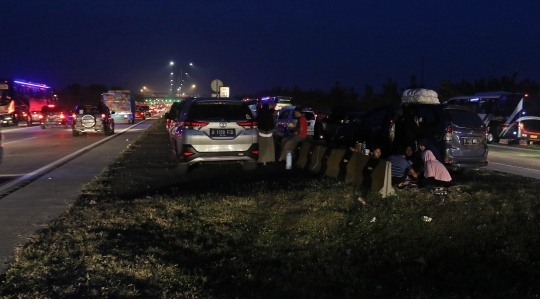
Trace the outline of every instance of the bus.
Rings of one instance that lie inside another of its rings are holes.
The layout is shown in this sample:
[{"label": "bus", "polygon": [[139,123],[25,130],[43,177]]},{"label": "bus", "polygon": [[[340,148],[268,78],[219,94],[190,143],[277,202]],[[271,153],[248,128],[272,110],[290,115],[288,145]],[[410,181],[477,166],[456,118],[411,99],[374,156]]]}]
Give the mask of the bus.
[{"label": "bus", "polygon": [[31,125],[31,115],[32,111],[41,112],[42,107],[51,104],[57,104],[58,98],[53,95],[51,87],[45,84],[26,81],[22,80],[0,79],[0,114],[10,114],[16,125],[20,122],[26,122]]},{"label": "bus", "polygon": [[473,109],[480,117],[487,128],[487,137],[488,143],[499,143],[506,144],[512,142],[517,142],[520,144],[531,144],[540,140],[540,100],[538,96],[533,96],[523,93],[500,92],[483,92],[468,96],[457,96],[449,99],[446,104],[465,106]]},{"label": "bus", "polygon": [[129,90],[110,90],[106,93],[102,94],[102,100],[105,105],[113,112],[112,116],[115,122],[122,123],[135,124],[135,117],[136,107],[134,98]]}]

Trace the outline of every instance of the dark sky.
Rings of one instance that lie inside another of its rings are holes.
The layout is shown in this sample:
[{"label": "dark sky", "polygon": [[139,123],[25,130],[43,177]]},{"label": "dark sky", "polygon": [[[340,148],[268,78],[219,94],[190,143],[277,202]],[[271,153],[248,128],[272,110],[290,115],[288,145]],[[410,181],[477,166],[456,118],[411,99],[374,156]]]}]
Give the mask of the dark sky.
[{"label": "dark sky", "polygon": [[[49,84],[58,90],[74,83],[87,85],[95,83],[128,88],[138,92],[144,85],[155,91],[168,91],[171,70],[188,72],[186,83],[195,84],[198,92],[206,95],[211,93],[210,84],[213,79],[218,79],[231,88],[231,95],[255,92],[277,86],[328,91],[338,80],[342,86],[353,87],[362,94],[366,83],[378,89],[389,77],[397,81],[400,88],[409,84],[411,74],[422,79],[422,60],[424,60],[423,77],[427,88],[437,88],[441,77],[454,81],[479,79],[483,77],[519,74],[518,80],[529,78],[540,82],[540,0],[495,1],[491,0],[412,1],[394,0],[362,1],[358,0],[310,1],[297,0],[245,1],[173,0],[169,1],[115,0],[2,0],[0,12],[1,35],[0,76]],[[168,64],[175,61],[175,70]]]}]

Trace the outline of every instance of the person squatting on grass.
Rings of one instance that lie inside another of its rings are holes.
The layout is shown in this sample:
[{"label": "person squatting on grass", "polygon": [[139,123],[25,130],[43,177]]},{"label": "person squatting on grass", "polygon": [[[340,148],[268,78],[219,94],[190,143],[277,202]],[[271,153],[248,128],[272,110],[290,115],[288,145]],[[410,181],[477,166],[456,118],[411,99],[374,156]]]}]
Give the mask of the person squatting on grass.
[{"label": "person squatting on grass", "polygon": [[268,104],[264,104],[259,112],[257,116],[257,126],[259,134],[259,152],[258,163],[262,163],[264,166],[268,162],[275,162],[275,150],[273,137],[273,133],[275,125],[274,118],[274,109],[270,109]]},{"label": "person squatting on grass", "polygon": [[452,178],[445,166],[440,162],[436,158],[430,150],[423,150],[422,153],[422,157],[424,161],[424,172],[418,182],[421,187],[424,187],[430,185],[437,187],[448,187],[452,185]]},{"label": "person squatting on grass", "polygon": [[403,184],[406,179],[407,175],[411,175],[413,178],[418,179],[418,175],[414,170],[411,164],[405,159],[406,155],[406,151],[405,147],[401,147],[397,155],[395,154],[388,157],[387,160],[391,163],[392,181],[392,185],[396,186],[399,188],[403,187]]},{"label": "person squatting on grass", "polygon": [[298,120],[296,127],[292,130],[296,133],[283,138],[281,144],[281,149],[280,156],[278,161],[280,162],[285,160],[287,151],[292,151],[297,145],[300,141],[306,140],[307,132],[307,120],[302,113],[302,108],[297,106],[294,110],[294,115]]}]

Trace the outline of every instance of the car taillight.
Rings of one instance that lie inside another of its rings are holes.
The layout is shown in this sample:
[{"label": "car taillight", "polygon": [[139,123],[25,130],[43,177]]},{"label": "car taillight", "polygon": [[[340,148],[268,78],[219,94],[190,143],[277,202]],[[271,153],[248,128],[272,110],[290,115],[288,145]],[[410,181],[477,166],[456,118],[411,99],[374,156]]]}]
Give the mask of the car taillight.
[{"label": "car taillight", "polygon": [[444,139],[446,141],[451,141],[452,139],[452,134],[453,130],[451,125],[449,125],[446,130],[445,136]]},{"label": "car taillight", "polygon": [[186,157],[190,156],[194,154],[193,152],[189,152],[185,151],[184,153],[183,151],[183,155]]},{"label": "car taillight", "polygon": [[252,154],[254,155],[258,155],[259,153],[259,151],[257,150],[252,150]]},{"label": "car taillight", "polygon": [[243,127],[245,129],[252,129],[256,128],[257,124],[257,122],[255,121],[245,121],[241,122],[237,122],[238,125]]},{"label": "car taillight", "polygon": [[106,115],[105,114],[101,114],[101,118],[104,119],[106,118]]},{"label": "car taillight", "polygon": [[62,114],[60,114],[60,118],[63,119],[66,117]]},{"label": "car taillight", "polygon": [[39,117],[39,119],[42,119],[43,117],[44,116],[40,114]]},{"label": "car taillight", "polygon": [[186,127],[184,128],[191,129],[200,128],[208,125],[208,123],[206,122],[188,121],[183,121],[181,124],[181,126]]},{"label": "car taillight", "polygon": [[514,125],[515,127],[521,129],[522,131],[524,127],[524,123],[516,122],[514,122]]}]

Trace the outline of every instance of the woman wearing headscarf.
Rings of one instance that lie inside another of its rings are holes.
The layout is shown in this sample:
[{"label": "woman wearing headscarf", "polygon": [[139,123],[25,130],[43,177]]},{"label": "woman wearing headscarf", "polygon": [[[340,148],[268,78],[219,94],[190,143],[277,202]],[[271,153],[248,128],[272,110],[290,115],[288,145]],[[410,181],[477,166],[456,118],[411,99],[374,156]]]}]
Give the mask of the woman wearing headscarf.
[{"label": "woman wearing headscarf", "polygon": [[448,187],[452,185],[452,179],[447,169],[442,163],[438,161],[430,150],[426,149],[427,150],[422,151],[422,158],[424,162],[424,173],[422,177],[419,182],[419,185],[423,187],[429,185],[440,187]]},{"label": "woman wearing headscarf", "polygon": [[275,150],[273,138],[273,133],[275,126],[273,109],[270,109],[268,104],[264,104],[259,112],[257,116],[257,126],[259,133],[259,152],[258,163],[262,163],[264,166],[268,162],[275,162]]}]

